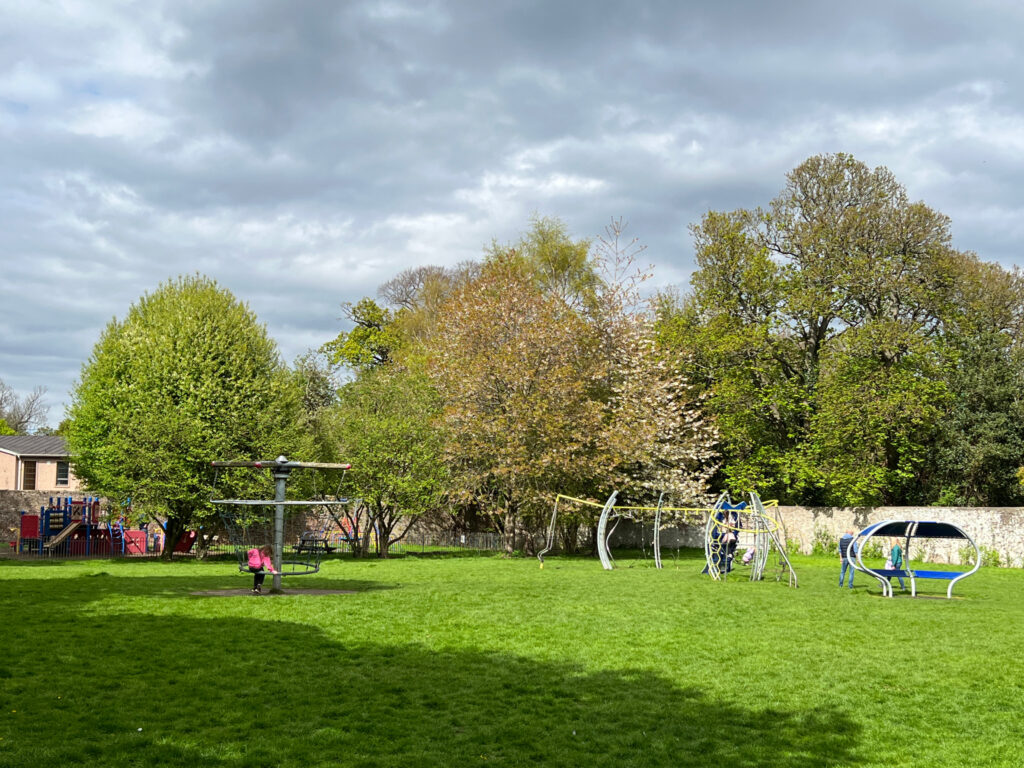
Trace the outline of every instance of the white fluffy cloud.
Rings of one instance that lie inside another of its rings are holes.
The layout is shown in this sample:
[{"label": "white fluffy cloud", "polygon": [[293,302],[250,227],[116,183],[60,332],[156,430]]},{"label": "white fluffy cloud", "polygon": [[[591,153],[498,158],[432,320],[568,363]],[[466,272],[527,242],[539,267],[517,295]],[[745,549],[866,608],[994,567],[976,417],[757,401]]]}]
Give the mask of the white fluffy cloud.
[{"label": "white fluffy cloud", "polygon": [[957,245],[1006,264],[1017,263],[1024,204],[1022,177],[1024,13],[1013,4],[934,2],[922,7],[871,2],[852,8],[812,2],[699,4],[663,1],[550,3],[376,0],[341,4],[252,0],[241,15],[236,4],[212,2],[0,2],[5,44],[0,47],[0,366],[0,377],[22,391],[48,385],[56,424],[69,387],[105,323],[167,278],[198,271],[216,278],[257,311],[289,359],[337,334],[341,303],[369,294],[401,268],[424,263],[452,264],[478,255],[492,239],[512,240],[534,212],[562,217],[577,236],[598,235],[611,217],[622,216],[648,245],[658,284],[684,283],[692,267],[687,227],[707,210],[764,204],[782,186],[784,173],[812,154],[845,151],[872,165],[887,165],[916,197],[952,216]]}]

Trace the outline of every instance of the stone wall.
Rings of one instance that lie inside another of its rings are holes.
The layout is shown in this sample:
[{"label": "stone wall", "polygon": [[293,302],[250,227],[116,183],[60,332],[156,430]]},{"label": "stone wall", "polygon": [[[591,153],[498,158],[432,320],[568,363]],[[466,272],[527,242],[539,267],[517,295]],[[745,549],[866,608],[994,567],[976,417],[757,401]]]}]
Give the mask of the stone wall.
[{"label": "stone wall", "polygon": [[[831,548],[846,529],[859,531],[871,524],[885,520],[927,520],[953,523],[970,535],[982,550],[984,558],[993,558],[998,553],[999,565],[1024,568],[1024,508],[904,507],[852,508],[816,508],[787,506],[774,509],[782,521],[788,540],[796,545],[805,555],[811,553],[816,541]],[[937,563],[960,563],[960,551],[965,541],[921,540],[912,544],[911,557]],[[661,538],[662,548],[703,547],[703,525],[670,525],[662,529]],[[642,528],[630,521],[624,521],[616,530],[611,542],[612,548],[640,548],[642,535],[646,547],[651,547],[652,533],[650,522]]]},{"label": "stone wall", "polygon": [[[859,531],[871,524],[885,520],[926,520],[952,523],[964,530],[983,549],[983,556],[993,557],[997,552],[1001,566],[1024,567],[1024,508],[912,507],[832,508],[778,507],[788,539],[798,542],[801,552],[810,553],[816,538],[824,543],[836,541],[846,529]],[[959,563],[960,548],[965,545],[962,541],[921,540],[921,549],[909,553],[915,558],[923,556],[926,561],[941,563]]]},{"label": "stone wall", "polygon": [[45,506],[54,495],[53,491],[26,491],[0,490],[0,542],[17,541],[20,528],[20,512],[23,510],[30,513],[38,514],[41,506]]}]

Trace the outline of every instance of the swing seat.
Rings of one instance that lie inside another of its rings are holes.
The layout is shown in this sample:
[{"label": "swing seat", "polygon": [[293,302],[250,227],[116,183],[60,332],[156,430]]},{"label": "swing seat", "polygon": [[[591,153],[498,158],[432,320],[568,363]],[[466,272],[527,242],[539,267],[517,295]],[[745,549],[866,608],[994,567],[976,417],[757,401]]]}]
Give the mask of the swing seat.
[{"label": "swing seat", "polygon": [[[292,561],[283,561],[280,576],[296,576],[311,575],[319,572],[320,568],[319,562]],[[247,575],[251,573],[246,563],[239,563],[239,572]],[[269,571],[265,572],[270,575]]]}]

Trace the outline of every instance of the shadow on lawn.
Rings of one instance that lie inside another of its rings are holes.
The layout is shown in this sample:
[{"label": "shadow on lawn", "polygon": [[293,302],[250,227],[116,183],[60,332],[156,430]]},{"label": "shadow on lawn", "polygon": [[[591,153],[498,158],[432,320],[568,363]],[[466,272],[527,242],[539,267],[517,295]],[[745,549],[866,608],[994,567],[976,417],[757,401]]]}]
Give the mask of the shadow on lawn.
[{"label": "shadow on lawn", "polygon": [[[82,604],[112,596],[127,596],[196,599],[192,592],[219,590],[248,590],[252,585],[252,575],[232,569],[211,577],[208,572],[189,575],[176,574],[140,576],[113,576],[102,570],[89,574],[78,573],[61,578],[35,579],[19,579],[8,582],[6,588],[18,594],[0,595],[0,608],[8,610],[8,604],[15,601],[19,605],[32,601],[36,595],[47,604],[53,606],[68,606]],[[366,592],[401,588],[396,585],[371,581],[317,575],[284,577],[283,581],[284,591],[308,589],[354,592]],[[265,584],[269,590],[272,577],[268,575]],[[103,563],[97,563],[99,569]]]},{"label": "shadow on lawn", "polygon": [[281,620],[204,618],[130,614],[94,615],[64,608],[33,616],[46,634],[24,628],[7,635],[0,670],[0,697],[6,706],[0,717],[0,764],[12,766],[60,765],[301,766],[430,766],[484,764],[546,766],[638,765],[807,767],[856,765],[859,726],[837,709],[785,712],[719,701],[696,689],[681,690],[664,677],[646,672],[585,672],[571,666],[496,653],[376,644],[342,645],[317,628]]}]

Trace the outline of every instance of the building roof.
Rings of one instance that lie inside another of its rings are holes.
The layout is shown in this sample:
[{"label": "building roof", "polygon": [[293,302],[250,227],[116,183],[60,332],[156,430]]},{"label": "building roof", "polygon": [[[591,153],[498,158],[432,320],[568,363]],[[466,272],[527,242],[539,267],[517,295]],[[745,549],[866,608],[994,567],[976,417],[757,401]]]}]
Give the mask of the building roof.
[{"label": "building roof", "polygon": [[69,455],[66,443],[63,437],[57,436],[40,436],[11,435],[7,436],[0,436],[0,451],[24,457],[65,457]]}]

